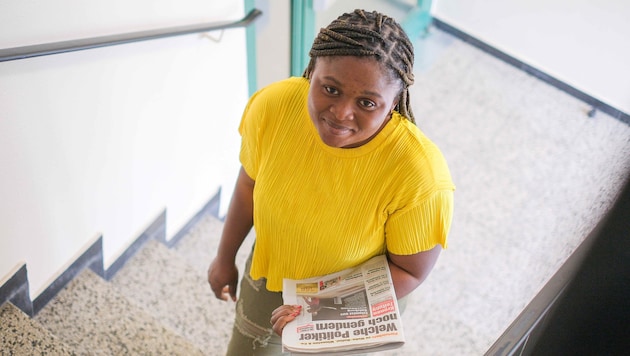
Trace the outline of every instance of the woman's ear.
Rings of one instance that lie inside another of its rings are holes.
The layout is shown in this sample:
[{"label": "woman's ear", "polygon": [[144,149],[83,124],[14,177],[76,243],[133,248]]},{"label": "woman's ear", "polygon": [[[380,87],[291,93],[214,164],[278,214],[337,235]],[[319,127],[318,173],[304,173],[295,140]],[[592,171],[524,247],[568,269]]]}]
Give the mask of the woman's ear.
[{"label": "woman's ear", "polygon": [[310,81],[312,76],[312,72],[313,72],[315,68],[316,62],[317,57],[312,57],[309,61],[309,62],[302,76]]},{"label": "woman's ear", "polygon": [[404,92],[405,88],[403,84],[399,81],[401,88],[398,93],[398,94],[394,99],[390,112],[396,109],[398,106],[403,97]]},{"label": "woman's ear", "polygon": [[398,99],[394,101],[393,104],[390,109],[390,113],[394,111],[397,106],[398,106],[399,101]]}]

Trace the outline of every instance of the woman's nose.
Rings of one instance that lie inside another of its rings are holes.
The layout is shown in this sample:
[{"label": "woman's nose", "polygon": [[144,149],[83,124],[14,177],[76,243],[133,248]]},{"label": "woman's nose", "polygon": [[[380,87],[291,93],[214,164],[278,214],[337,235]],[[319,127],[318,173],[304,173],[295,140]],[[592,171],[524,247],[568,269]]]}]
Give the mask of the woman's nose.
[{"label": "woman's nose", "polygon": [[354,116],[352,105],[350,102],[344,101],[340,101],[333,104],[330,109],[334,115],[336,119],[341,121],[344,120],[352,120]]}]

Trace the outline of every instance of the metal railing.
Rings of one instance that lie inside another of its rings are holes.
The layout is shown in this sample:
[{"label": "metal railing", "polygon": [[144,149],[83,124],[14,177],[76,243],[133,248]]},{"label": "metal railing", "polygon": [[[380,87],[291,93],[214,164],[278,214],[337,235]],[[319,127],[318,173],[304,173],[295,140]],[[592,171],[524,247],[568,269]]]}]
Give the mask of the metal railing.
[{"label": "metal railing", "polygon": [[247,26],[263,13],[257,9],[253,9],[246,16],[239,20],[232,22],[217,22],[175,27],[153,30],[142,31],[123,34],[112,35],[50,43],[25,46],[4,49],[0,49],[0,62],[16,60],[83,50],[98,48],[102,47],[163,38],[189,34],[202,32],[206,32],[231,28]]}]

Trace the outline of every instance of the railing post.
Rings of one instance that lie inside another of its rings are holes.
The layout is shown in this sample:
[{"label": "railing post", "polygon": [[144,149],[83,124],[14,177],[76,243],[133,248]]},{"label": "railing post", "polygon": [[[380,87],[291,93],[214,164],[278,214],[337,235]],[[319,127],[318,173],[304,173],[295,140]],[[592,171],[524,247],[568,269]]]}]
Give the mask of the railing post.
[{"label": "railing post", "polygon": [[426,36],[428,33],[428,29],[433,20],[431,14],[432,0],[417,0],[417,4],[402,22],[401,25],[412,41],[416,38]]},{"label": "railing post", "polygon": [[291,0],[291,76],[301,76],[305,69],[309,59],[308,52],[314,39],[315,16],[313,6],[313,0]]}]

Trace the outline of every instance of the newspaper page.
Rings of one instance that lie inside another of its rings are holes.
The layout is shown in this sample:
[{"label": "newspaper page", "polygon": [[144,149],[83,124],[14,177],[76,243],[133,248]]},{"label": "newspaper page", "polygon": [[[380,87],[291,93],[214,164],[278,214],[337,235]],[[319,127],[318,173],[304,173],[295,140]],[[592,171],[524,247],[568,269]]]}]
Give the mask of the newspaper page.
[{"label": "newspaper page", "polygon": [[354,350],[358,353],[396,348],[402,346],[404,341],[402,322],[386,256],[381,254],[356,267],[325,276],[301,280],[283,279],[283,294],[284,304],[302,305],[302,311],[293,321],[287,324],[282,333],[283,352],[314,354],[319,353],[333,354],[337,352],[350,353]]}]

